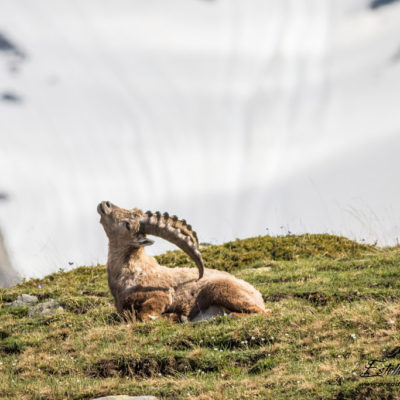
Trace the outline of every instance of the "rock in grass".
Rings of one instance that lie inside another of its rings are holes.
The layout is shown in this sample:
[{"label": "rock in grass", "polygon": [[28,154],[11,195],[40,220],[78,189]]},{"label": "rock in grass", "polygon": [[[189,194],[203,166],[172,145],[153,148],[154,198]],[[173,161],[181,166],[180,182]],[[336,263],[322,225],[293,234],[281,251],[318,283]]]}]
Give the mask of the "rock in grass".
[{"label": "rock in grass", "polygon": [[36,296],[27,294],[21,294],[23,295],[19,296],[19,299],[24,302],[30,304],[34,304],[38,302],[38,298]]},{"label": "rock in grass", "polygon": [[28,316],[30,317],[35,316],[47,316],[52,315],[59,311],[63,311],[63,309],[58,302],[53,299],[50,299],[49,301],[35,305],[35,306],[29,308],[28,312]]},{"label": "rock in grass", "polygon": [[5,305],[5,306],[12,307],[19,307],[30,306],[37,303],[38,302],[38,298],[35,296],[34,296],[27,294],[23,294],[19,296],[18,296],[17,300],[16,300],[11,303]]},{"label": "rock in grass", "polygon": [[134,396],[120,395],[116,395],[114,396],[109,396],[93,399],[94,400],[157,400],[157,398],[153,396]]}]

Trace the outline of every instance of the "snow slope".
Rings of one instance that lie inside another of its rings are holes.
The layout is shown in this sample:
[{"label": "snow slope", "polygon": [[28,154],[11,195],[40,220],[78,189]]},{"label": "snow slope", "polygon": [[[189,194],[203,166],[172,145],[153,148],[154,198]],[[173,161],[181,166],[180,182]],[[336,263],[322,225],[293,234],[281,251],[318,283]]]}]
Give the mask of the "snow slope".
[{"label": "snow slope", "polygon": [[[400,1],[374,7],[367,0],[145,0],[36,0],[0,0],[0,191],[9,194],[9,200],[0,202],[0,223],[14,268],[24,277],[41,276],[61,268],[106,261],[106,239],[98,220],[96,205],[101,200],[109,200],[121,206],[166,211],[187,219],[197,230],[201,241],[214,242],[267,233],[331,232],[382,244],[395,243],[400,233],[400,190],[398,184],[400,137]],[[156,253],[172,247],[159,238],[152,250]]]}]

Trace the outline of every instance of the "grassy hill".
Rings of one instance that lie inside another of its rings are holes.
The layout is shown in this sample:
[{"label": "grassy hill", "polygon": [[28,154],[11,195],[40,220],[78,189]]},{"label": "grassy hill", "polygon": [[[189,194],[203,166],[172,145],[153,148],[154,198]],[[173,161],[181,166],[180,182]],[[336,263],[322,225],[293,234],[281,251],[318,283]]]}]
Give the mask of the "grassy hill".
[{"label": "grassy hill", "polygon": [[[389,399],[400,398],[400,376],[360,377],[370,359],[386,359],[378,365],[397,365],[400,361],[394,349],[400,345],[400,247],[380,249],[331,235],[292,235],[281,237],[260,237],[230,242],[220,246],[207,246],[203,250],[206,266],[226,270],[250,282],[262,292],[267,307],[273,310],[269,320],[257,315],[240,318],[225,316],[199,323],[174,324],[166,321],[142,323],[122,321],[115,311],[107,284],[105,266],[82,267],[69,272],[60,272],[41,279],[30,280],[12,288],[0,290],[0,399],[88,399],[113,394],[153,394],[162,399]],[[23,293],[37,295],[41,301],[52,298],[61,303],[66,312],[44,317],[28,317],[26,307],[12,308],[3,306]],[[170,267],[192,265],[184,253],[174,250],[158,257],[159,262]]]}]

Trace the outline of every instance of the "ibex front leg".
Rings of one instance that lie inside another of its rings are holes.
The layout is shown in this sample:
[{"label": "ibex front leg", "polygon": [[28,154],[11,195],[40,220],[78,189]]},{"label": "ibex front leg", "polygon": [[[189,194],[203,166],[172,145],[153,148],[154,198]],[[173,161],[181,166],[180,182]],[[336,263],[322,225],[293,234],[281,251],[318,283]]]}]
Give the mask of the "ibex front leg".
[{"label": "ibex front leg", "polygon": [[[126,311],[130,311],[135,312],[137,319],[141,321],[152,320],[164,317],[163,313],[164,313],[171,302],[170,295],[164,291],[160,290],[152,290],[154,291],[137,292],[133,292],[126,296],[121,308],[122,313]],[[174,320],[178,317],[167,315],[166,314],[165,318]]]}]

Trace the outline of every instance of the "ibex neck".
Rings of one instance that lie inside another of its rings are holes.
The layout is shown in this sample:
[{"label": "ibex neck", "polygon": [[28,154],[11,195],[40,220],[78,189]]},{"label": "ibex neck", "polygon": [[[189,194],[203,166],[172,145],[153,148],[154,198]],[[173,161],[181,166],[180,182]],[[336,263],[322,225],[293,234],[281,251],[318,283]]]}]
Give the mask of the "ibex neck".
[{"label": "ibex neck", "polygon": [[111,292],[115,298],[119,297],[118,293],[122,293],[129,288],[136,286],[140,282],[145,270],[152,269],[149,262],[150,257],[146,255],[143,247],[137,248],[130,246],[117,245],[110,240],[107,267],[108,282]]},{"label": "ibex neck", "polygon": [[112,241],[109,242],[108,261],[108,266],[111,267],[114,265],[119,267],[131,265],[143,258],[147,257],[144,247],[139,247],[139,248],[131,246],[121,245]]}]

